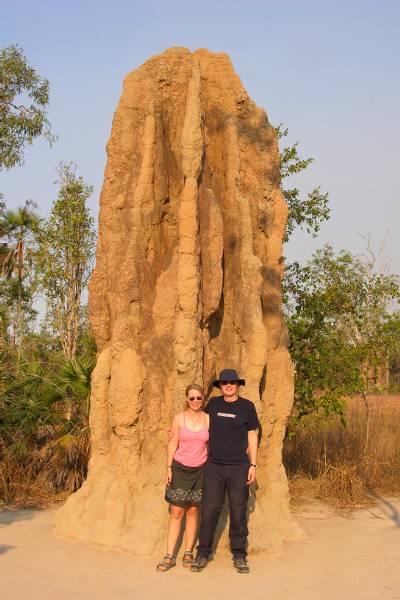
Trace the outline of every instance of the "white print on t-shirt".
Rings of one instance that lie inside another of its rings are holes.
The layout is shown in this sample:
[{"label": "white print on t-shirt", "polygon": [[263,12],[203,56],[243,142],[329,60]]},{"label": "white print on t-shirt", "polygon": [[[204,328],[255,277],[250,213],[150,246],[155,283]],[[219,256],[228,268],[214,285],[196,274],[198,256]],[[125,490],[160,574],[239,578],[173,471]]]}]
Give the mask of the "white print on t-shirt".
[{"label": "white print on t-shirt", "polygon": [[236,418],[236,415],[234,414],[218,412],[217,415],[218,416],[233,418]]}]

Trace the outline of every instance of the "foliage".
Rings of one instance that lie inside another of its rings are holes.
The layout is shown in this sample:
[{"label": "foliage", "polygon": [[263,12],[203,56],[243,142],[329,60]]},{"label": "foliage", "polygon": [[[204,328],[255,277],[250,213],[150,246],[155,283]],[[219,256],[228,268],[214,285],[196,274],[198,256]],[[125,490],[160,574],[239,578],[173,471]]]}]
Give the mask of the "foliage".
[{"label": "foliage", "polygon": [[[42,224],[31,202],[11,212],[0,197],[0,234],[3,241],[0,247],[1,342],[0,347],[0,498],[7,502],[42,503],[78,489],[86,477],[89,452],[89,435],[88,418],[90,391],[90,378],[95,359],[95,346],[87,316],[87,307],[81,307],[81,295],[88,278],[94,243],[93,222],[86,206],[86,201],[92,190],[75,173],[73,165],[60,165],[60,190],[49,219]],[[75,345],[67,361],[63,353],[64,330],[57,329],[57,301],[63,293],[67,313],[60,316],[72,324]],[[46,291],[49,312],[40,332],[33,332],[34,316],[33,301],[39,286]]]},{"label": "foliage", "polygon": [[47,301],[49,322],[59,337],[65,357],[70,360],[75,356],[77,349],[82,293],[87,283],[91,270],[94,253],[94,223],[86,203],[93,190],[91,186],[85,184],[82,178],[77,176],[75,165],[62,163],[59,168],[60,188],[49,217],[43,224],[39,233],[37,259],[41,289],[44,291]]},{"label": "foliage", "polygon": [[92,357],[96,355],[96,341],[90,325],[89,316],[88,305],[86,304],[81,307],[79,322],[77,344],[77,355],[84,359]]},{"label": "foliage", "polygon": [[295,398],[296,411],[299,417],[323,409],[326,414],[333,412],[343,414],[343,396],[369,390],[369,374],[371,369],[387,363],[391,355],[399,351],[400,339],[398,335],[399,312],[393,310],[393,305],[400,297],[399,281],[396,276],[375,271],[373,260],[358,258],[343,250],[336,255],[330,246],[325,246],[314,254],[311,260],[303,267],[296,263],[289,266],[285,277],[286,316],[291,342],[291,353],[296,367]]},{"label": "foliage", "polygon": [[[282,191],[289,208],[289,212],[284,241],[287,241],[296,229],[305,227],[307,231],[315,237],[319,231],[322,222],[328,220],[330,216],[330,210],[328,206],[328,193],[321,193],[320,185],[309,193],[305,199],[300,196],[300,190],[296,187],[287,189],[282,186]],[[299,141],[291,146],[284,147],[280,154],[281,168],[281,176],[282,180],[292,175],[297,174],[306,169],[310,166],[314,159],[313,158],[301,159],[298,153],[298,149]],[[278,141],[288,136],[288,129],[283,129],[281,124],[276,128]]]},{"label": "foliage", "polygon": [[24,149],[26,144],[31,145],[36,138],[42,136],[52,144],[55,140],[47,115],[46,109],[49,101],[49,82],[38,74],[28,63],[22,49],[15,45],[11,45],[0,50],[0,170],[4,168],[8,169],[24,162]]},{"label": "foliage", "polygon": [[0,494],[7,502],[22,500],[34,488],[36,481],[51,494],[65,491],[74,492],[82,483],[86,475],[89,448],[88,405],[91,372],[94,365],[94,357],[81,360],[66,361],[60,354],[50,354],[42,346],[42,340],[36,337],[26,348],[18,372],[15,367],[15,357],[12,352],[4,352],[0,402]]},{"label": "foliage", "polygon": [[33,309],[32,304],[35,287],[35,272],[33,268],[34,250],[34,235],[38,231],[40,220],[36,212],[34,203],[27,201],[24,206],[14,210],[7,210],[4,202],[0,208],[0,231],[1,239],[5,240],[1,246],[0,296],[2,308],[0,317],[2,321],[1,332],[2,346],[9,327],[11,328],[12,344],[21,346],[24,333],[28,324],[33,318],[36,313]]},{"label": "foliage", "polygon": [[[309,415],[294,424],[293,434],[284,441],[283,460],[288,475],[292,501],[309,501],[316,494],[319,498],[341,507],[352,507],[371,501],[371,497],[378,495],[391,495],[400,493],[400,410],[398,398],[371,398],[371,414],[369,418],[359,397],[355,397],[346,401],[346,426],[337,415]],[[365,446],[366,433],[369,428],[370,444]]]},{"label": "foliage", "polygon": [[[0,194],[0,236],[7,241],[0,245],[1,344],[0,421],[0,493],[7,502],[27,498],[36,485],[52,494],[76,490],[85,479],[89,452],[88,417],[91,373],[94,365],[96,348],[89,324],[87,306],[82,306],[82,296],[90,274],[94,252],[94,224],[86,204],[92,190],[77,173],[74,163],[61,163],[59,167],[59,192],[48,218],[41,224],[30,202],[15,211],[7,211]],[[285,282],[285,308],[292,345],[291,351],[296,367],[296,416],[334,412],[343,415],[342,395],[368,390],[370,369],[379,367],[384,361],[400,363],[400,313],[392,310],[391,303],[399,297],[398,281],[395,277],[375,272],[373,261],[363,261],[344,251],[336,255],[329,246],[317,252],[307,266],[289,265]],[[23,162],[24,147],[40,135],[53,142],[46,111],[48,100],[48,82],[40,77],[27,63],[22,51],[15,45],[0,52],[0,167],[9,168]],[[286,241],[296,228],[304,228],[315,237],[322,223],[329,218],[328,195],[317,187],[304,198],[296,187],[283,187],[282,191],[289,207]],[[283,182],[308,168],[314,159],[299,157],[297,142],[281,151],[281,173]],[[40,333],[31,333],[29,326],[34,320],[32,301],[38,285],[46,297],[47,313]],[[288,136],[288,130],[278,126],[277,132],[280,141]],[[19,98],[25,95],[31,105],[21,104]],[[15,332],[7,339],[7,331]]]}]

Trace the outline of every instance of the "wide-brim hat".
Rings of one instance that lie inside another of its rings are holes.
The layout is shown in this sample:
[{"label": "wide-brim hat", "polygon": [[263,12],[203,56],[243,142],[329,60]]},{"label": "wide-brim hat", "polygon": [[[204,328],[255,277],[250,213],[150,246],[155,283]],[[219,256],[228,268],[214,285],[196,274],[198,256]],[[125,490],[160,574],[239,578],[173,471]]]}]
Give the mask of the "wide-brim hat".
[{"label": "wide-brim hat", "polygon": [[223,369],[219,374],[219,378],[213,381],[213,386],[217,388],[219,388],[219,383],[222,381],[235,381],[240,385],[245,385],[245,380],[239,377],[237,371],[234,369]]}]

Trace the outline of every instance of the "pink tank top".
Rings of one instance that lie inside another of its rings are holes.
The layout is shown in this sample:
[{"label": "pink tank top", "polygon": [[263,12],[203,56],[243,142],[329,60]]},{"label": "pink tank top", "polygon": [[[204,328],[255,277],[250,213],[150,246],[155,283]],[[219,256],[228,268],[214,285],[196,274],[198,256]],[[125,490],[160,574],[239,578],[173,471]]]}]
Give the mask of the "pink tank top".
[{"label": "pink tank top", "polygon": [[205,463],[207,458],[207,444],[209,437],[209,432],[207,426],[198,431],[193,431],[188,428],[185,423],[179,428],[179,444],[173,458],[178,462],[186,466],[193,467],[197,467]]}]

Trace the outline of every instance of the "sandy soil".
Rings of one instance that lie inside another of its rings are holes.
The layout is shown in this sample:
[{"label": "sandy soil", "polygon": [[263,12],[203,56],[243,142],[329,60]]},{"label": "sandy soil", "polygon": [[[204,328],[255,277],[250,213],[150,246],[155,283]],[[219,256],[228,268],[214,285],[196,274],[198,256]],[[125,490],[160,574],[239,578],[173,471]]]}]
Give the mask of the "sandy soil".
[{"label": "sandy soil", "polygon": [[298,519],[308,536],[304,541],[288,544],[284,553],[278,557],[250,556],[251,575],[239,575],[233,569],[228,555],[219,553],[201,574],[188,572],[179,565],[165,574],[156,573],[154,566],[155,560],[135,559],[127,555],[57,539],[52,532],[54,509],[40,510],[0,510],[0,596],[2,600],[121,600],[130,599],[195,600],[207,597],[217,600],[243,599],[300,600],[375,600],[400,599],[400,499],[381,499],[377,506],[360,510],[348,515],[338,515],[324,506],[315,504],[296,508]]}]

